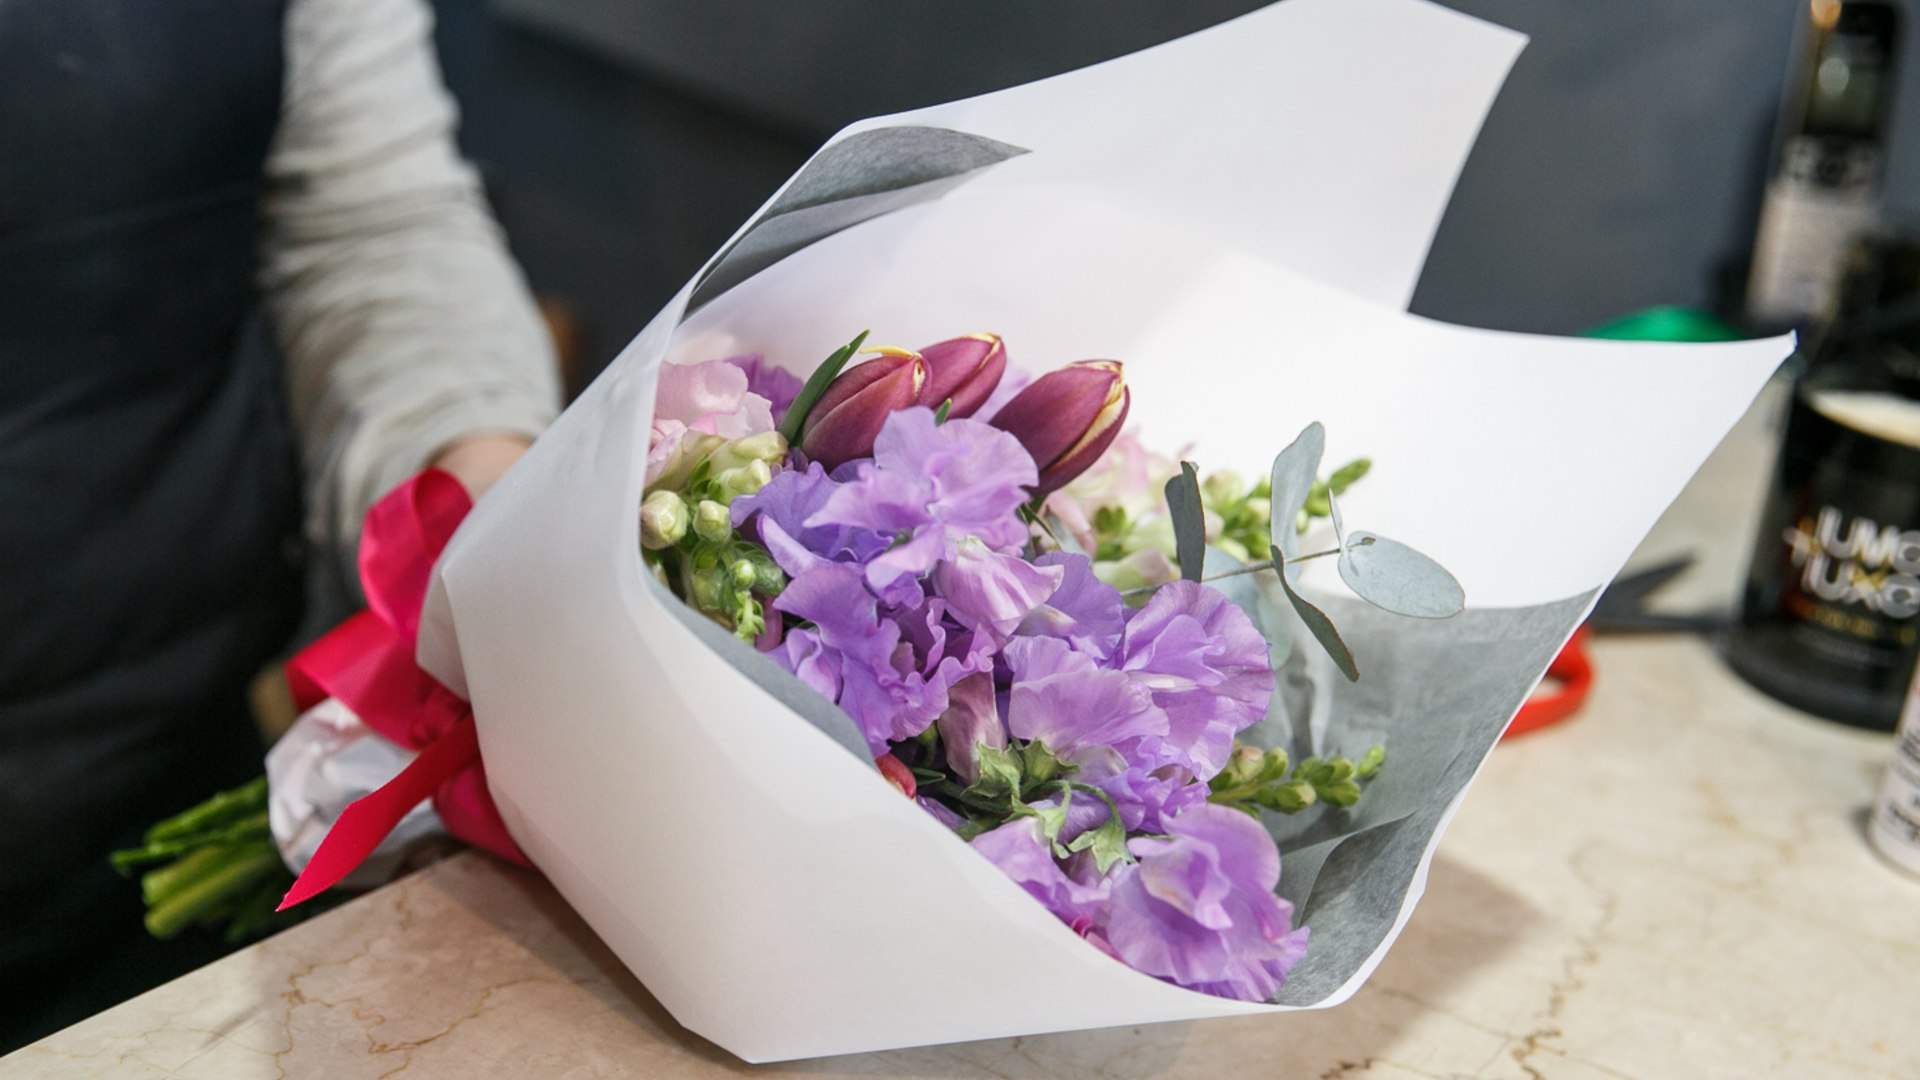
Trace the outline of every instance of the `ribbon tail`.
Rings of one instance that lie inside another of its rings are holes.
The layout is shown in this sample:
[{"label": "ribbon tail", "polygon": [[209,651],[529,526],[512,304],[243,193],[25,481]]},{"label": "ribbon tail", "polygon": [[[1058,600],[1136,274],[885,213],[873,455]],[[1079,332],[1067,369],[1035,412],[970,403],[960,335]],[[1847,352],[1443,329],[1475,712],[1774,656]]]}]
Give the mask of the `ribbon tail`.
[{"label": "ribbon tail", "polygon": [[353,802],[333,824],[314,855],[275,911],[284,911],[328,890],[359,867],[412,809],[433,795],[444,782],[480,759],[475,723],[470,713],[458,718],[445,734],[424,749],[408,766],[381,788]]}]

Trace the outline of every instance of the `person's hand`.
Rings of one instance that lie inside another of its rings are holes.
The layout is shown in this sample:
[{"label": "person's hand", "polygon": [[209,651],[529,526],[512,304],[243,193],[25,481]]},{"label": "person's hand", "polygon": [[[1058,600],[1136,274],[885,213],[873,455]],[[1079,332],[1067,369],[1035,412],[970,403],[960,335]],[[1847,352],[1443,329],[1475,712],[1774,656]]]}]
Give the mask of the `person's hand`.
[{"label": "person's hand", "polygon": [[432,460],[431,467],[445,470],[457,478],[476,501],[480,498],[528,448],[530,441],[522,436],[487,435],[466,438],[449,445]]}]

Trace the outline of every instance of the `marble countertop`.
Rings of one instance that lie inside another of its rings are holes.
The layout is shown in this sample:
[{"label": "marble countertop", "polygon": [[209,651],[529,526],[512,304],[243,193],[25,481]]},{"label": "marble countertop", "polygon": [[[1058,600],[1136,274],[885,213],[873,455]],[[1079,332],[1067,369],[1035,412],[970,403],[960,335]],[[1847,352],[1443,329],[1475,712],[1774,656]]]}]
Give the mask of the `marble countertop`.
[{"label": "marble countertop", "polygon": [[[1572,721],[1500,746],[1440,845],[1425,898],[1379,971],[1351,1002],[1329,1011],[1053,1035],[751,1067],[679,1027],[542,879],[472,853],[456,856],[0,1060],[0,1077],[714,1077],[730,1075],[1113,1078],[1178,1076],[1316,1078],[1920,1077],[1920,882],[1885,866],[1863,842],[1863,819],[1891,741],[1806,717],[1747,688],[1697,638],[1604,638],[1593,649],[1598,674],[1590,704]],[[1744,421],[1642,548],[1645,559],[1690,550],[1707,556],[1667,601],[1681,605],[1724,597],[1743,556],[1770,438],[1760,409]]]}]

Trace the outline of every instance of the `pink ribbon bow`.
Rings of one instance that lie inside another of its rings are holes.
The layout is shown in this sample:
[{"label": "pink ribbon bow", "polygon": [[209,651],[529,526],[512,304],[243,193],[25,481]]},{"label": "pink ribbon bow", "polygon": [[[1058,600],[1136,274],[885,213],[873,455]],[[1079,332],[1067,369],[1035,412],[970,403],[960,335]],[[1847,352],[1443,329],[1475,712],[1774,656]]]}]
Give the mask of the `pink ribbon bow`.
[{"label": "pink ribbon bow", "polygon": [[531,866],[510,837],[488,792],[470,704],[432,678],[414,660],[420,617],[436,560],[473,504],[461,483],[446,472],[428,469],[383,497],[367,514],[360,539],[358,565],[368,607],[290,659],[285,670],[297,706],[302,712],[328,697],[338,699],[375,733],[420,754],[387,784],[351,804],[336,821],[279,906],[283,911],[327,890],[359,866],[413,808],[428,797],[451,834],[513,862]]}]

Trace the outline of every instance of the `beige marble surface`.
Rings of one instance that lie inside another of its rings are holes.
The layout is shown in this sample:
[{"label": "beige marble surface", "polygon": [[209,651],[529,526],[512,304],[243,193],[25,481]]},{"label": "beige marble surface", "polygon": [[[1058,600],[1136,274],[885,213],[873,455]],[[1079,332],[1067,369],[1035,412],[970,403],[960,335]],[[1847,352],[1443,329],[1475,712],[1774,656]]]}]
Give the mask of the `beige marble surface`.
[{"label": "beige marble surface", "polygon": [[[1349,1004],[1325,1012],[1046,1036],[750,1068],[681,1029],[540,879],[474,855],[459,856],[0,1060],[0,1077],[697,1077],[731,1075],[1110,1078],[1179,1076],[1289,1078],[1920,1077],[1920,882],[1884,866],[1862,842],[1861,817],[1889,749],[1888,739],[1811,720],[1744,687],[1700,641],[1668,637],[1601,641],[1594,698],[1574,721],[1501,746],[1439,848],[1426,897],[1375,978]],[[1767,437],[1756,414],[1707,468],[1643,550],[1649,557],[1713,544],[1705,565],[1675,589],[1685,601],[1721,595],[1743,555]]]}]

